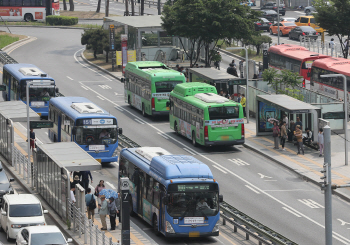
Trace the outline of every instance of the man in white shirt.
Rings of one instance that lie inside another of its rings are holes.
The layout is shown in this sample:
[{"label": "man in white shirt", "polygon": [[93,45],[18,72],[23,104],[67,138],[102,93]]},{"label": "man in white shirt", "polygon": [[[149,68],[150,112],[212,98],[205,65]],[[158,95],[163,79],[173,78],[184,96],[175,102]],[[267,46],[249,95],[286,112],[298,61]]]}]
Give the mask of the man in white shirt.
[{"label": "man in white shirt", "polygon": [[286,114],[284,114],[283,117],[283,122],[286,122],[286,126],[285,124],[286,129],[288,129],[288,118]]},{"label": "man in white shirt", "polygon": [[76,200],[74,195],[75,187],[76,186],[71,186],[70,195],[70,201],[71,199],[72,203],[76,203]]}]

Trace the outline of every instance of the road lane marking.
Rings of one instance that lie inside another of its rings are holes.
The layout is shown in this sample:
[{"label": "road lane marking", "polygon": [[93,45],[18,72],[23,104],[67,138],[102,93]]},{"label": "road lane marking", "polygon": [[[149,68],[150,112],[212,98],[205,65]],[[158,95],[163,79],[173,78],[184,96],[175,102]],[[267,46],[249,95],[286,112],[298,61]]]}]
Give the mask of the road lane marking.
[{"label": "road lane marking", "polygon": [[260,192],[256,190],[251,186],[249,185],[245,185],[245,186],[254,192],[258,194],[260,194]]},{"label": "road lane marking", "polygon": [[103,89],[112,89],[110,86],[106,85],[97,85]]},{"label": "road lane marking", "polygon": [[213,167],[226,174],[228,173],[217,166],[216,165],[212,165]]},{"label": "road lane marking", "polygon": [[145,124],[145,123],[138,119],[134,119],[135,121],[141,124]]},{"label": "road lane marking", "polygon": [[298,201],[302,203],[311,208],[325,208],[320,204],[319,204],[311,199],[298,199]]},{"label": "road lane marking", "polygon": [[164,138],[168,140],[169,138],[164,134],[157,132],[157,134],[158,134]]},{"label": "road lane marking", "polygon": [[82,85],[81,87],[86,90],[90,90],[88,88]]},{"label": "road lane marking", "polygon": [[223,237],[225,239],[233,245],[238,245],[231,240],[225,235],[221,232],[220,235],[220,237]]},{"label": "road lane marking", "polygon": [[99,98],[101,100],[106,100],[102,97],[98,96],[96,97]]},{"label": "road lane marking", "polygon": [[123,111],[125,111],[119,106],[115,106],[114,108],[122,112]]},{"label": "road lane marking", "polygon": [[285,207],[283,207],[283,209],[296,216],[299,218],[302,217],[300,215]]},{"label": "road lane marking", "polygon": [[192,155],[196,155],[196,153],[195,153],[191,150],[187,148],[183,148],[183,150],[184,150],[190,154]]},{"label": "road lane marking", "polygon": [[230,161],[234,163],[239,166],[250,165],[250,164],[238,158],[236,159],[227,159]]},{"label": "road lane marking", "polygon": [[68,79],[73,80],[75,79],[70,78],[72,77],[67,76]]},{"label": "road lane marking", "polygon": [[[197,155],[218,166],[230,173],[238,179],[247,184],[255,188],[255,189],[260,191],[268,197],[280,204],[287,207],[291,210],[298,213],[304,218],[316,225],[324,229],[325,227],[324,225],[314,220],[308,216],[299,212],[293,208],[277,198],[266,192],[257,187],[250,182],[244,178],[233,172],[229,170],[213,160],[200,153],[193,150],[196,154]],[[348,239],[333,231],[333,234],[335,238],[339,241],[344,243],[345,244],[350,244],[350,239]],[[170,136],[168,136],[169,138],[178,144],[186,147],[188,146],[184,143]],[[159,129],[155,126],[147,122],[146,121],[146,125],[150,126],[152,128],[156,131],[161,133],[165,133],[163,131]],[[125,110],[125,112],[131,115],[136,118],[140,118],[137,115],[128,110]],[[109,99],[105,97],[104,96],[105,100],[116,106],[120,106]],[[98,95],[103,97],[101,94],[89,87],[88,87],[90,91],[91,91]],[[343,240],[345,241],[347,242],[343,242]]]}]

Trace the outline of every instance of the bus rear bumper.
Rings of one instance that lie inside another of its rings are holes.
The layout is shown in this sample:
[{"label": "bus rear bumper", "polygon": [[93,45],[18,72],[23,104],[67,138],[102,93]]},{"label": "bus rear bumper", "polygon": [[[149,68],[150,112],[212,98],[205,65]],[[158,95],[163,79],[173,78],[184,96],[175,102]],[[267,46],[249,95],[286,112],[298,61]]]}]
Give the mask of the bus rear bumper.
[{"label": "bus rear bumper", "polygon": [[215,236],[219,236],[219,232],[201,232],[199,233],[195,233],[195,235],[193,235],[190,233],[164,233],[165,237],[202,237]]},{"label": "bus rear bumper", "polygon": [[169,115],[169,111],[152,111],[152,116],[168,116]]},{"label": "bus rear bumper", "polygon": [[205,145],[207,146],[212,145],[240,145],[245,143],[245,139],[244,138],[242,139],[230,141],[205,141]]}]

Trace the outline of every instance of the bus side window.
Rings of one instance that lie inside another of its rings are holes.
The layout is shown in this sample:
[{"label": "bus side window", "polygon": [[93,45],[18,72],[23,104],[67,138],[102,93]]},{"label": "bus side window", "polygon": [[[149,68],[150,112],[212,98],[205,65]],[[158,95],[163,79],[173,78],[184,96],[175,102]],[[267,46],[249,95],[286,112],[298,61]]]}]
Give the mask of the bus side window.
[{"label": "bus side window", "polygon": [[160,194],[159,183],[157,181],[153,181],[153,204],[158,208],[159,208]]},{"label": "bus side window", "polygon": [[147,197],[146,197],[149,202],[151,203],[153,202],[152,198],[153,200],[153,182],[154,182],[153,178],[148,175],[147,176],[146,180],[147,192]]}]

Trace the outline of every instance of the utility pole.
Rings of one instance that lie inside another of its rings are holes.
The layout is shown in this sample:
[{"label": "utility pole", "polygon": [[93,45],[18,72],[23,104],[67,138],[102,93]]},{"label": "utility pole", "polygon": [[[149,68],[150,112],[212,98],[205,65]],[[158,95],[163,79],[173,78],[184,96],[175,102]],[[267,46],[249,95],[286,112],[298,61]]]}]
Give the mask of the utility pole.
[{"label": "utility pole", "polygon": [[278,45],[280,45],[280,10],[279,8],[280,4],[280,0],[277,0],[277,25],[278,25],[277,29],[278,33],[277,32],[278,40]]},{"label": "utility pole", "polygon": [[128,0],[125,0],[125,9],[124,16],[129,16],[128,4]]},{"label": "utility pole", "polygon": [[161,15],[161,0],[158,0],[157,4],[158,8],[158,15]]},{"label": "utility pole", "polygon": [[324,127],[324,161],[323,170],[321,171],[324,175],[324,176],[320,178],[324,181],[321,188],[324,192],[325,202],[325,235],[326,245],[332,245],[332,193],[331,170],[331,129],[328,125]]}]

